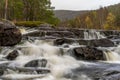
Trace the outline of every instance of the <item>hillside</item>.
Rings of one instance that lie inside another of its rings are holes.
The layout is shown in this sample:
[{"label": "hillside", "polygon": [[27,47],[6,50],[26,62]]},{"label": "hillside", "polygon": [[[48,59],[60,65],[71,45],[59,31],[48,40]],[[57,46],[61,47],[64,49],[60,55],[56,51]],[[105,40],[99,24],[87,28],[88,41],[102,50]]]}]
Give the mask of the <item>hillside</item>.
[{"label": "hillside", "polygon": [[116,14],[120,14],[120,3],[118,4],[112,5],[108,7],[108,10],[116,15]]},{"label": "hillside", "polygon": [[76,11],[64,10],[55,10],[54,12],[55,16],[61,20],[62,21],[66,21],[74,18],[78,16],[79,15],[81,15],[88,12],[89,11]]}]

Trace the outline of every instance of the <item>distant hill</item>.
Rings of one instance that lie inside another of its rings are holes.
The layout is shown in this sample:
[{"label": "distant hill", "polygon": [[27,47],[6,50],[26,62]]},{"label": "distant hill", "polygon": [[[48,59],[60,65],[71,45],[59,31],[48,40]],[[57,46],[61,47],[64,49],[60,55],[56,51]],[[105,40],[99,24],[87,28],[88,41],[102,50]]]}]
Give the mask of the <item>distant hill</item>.
[{"label": "distant hill", "polygon": [[72,11],[68,10],[55,10],[54,12],[55,16],[61,20],[62,21],[66,21],[74,18],[78,16],[88,12],[89,11],[74,11],[70,10]]},{"label": "distant hill", "polygon": [[[55,10],[54,12],[55,16],[61,20],[62,22],[76,18],[77,16],[81,16],[85,14],[86,13],[91,12],[87,10],[82,11],[78,11],[66,10]],[[107,9],[115,15],[116,15],[120,14],[120,3],[118,4],[112,5],[107,7]]]},{"label": "distant hill", "polygon": [[108,7],[107,7],[109,11],[115,14],[115,15],[120,14],[120,3],[118,4],[112,5]]}]

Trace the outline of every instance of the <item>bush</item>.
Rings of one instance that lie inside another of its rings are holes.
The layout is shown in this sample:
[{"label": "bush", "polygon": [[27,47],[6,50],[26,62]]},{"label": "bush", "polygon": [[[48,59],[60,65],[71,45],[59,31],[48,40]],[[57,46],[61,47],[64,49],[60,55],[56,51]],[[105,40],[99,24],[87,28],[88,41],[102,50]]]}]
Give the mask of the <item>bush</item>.
[{"label": "bush", "polygon": [[38,21],[19,21],[14,23],[16,24],[14,25],[18,26],[31,27],[38,27],[42,24],[44,24],[44,22]]}]

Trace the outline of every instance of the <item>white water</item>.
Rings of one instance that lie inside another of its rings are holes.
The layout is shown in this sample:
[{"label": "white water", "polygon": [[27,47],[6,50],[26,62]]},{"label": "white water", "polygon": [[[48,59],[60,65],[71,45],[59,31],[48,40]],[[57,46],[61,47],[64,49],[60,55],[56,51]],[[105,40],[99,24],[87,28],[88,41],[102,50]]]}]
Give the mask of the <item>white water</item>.
[{"label": "white water", "polygon": [[34,29],[22,28],[23,27],[19,28],[19,29],[22,34],[22,35],[27,34],[31,32],[39,31]]},{"label": "white water", "polygon": [[[48,41],[47,42],[39,40],[36,40],[36,41],[32,43],[28,42],[25,42],[24,44],[16,46],[16,48],[20,49],[19,52],[20,55],[19,56],[16,60],[12,61],[10,61],[9,67],[22,67],[28,62],[32,60],[40,59],[44,58],[42,59],[47,59],[48,63],[46,67],[46,68],[50,69],[51,72],[48,74],[44,75],[36,74],[36,72],[31,73],[27,74],[29,73],[21,73],[14,71],[16,72],[9,70],[7,70],[6,74],[2,76],[2,79],[5,80],[3,79],[16,80],[29,80],[27,79],[32,80],[70,80],[72,79],[68,79],[64,78],[64,75],[67,74],[72,73],[71,70],[81,66],[84,65],[84,62],[80,62],[75,59],[67,54],[67,50],[69,49],[63,49],[61,52],[61,47],[57,47],[52,45],[53,44]],[[2,54],[6,53],[7,54],[12,51],[11,49],[7,50],[6,49],[2,51],[1,52],[1,56],[6,56]],[[83,74],[83,75],[80,76],[80,79],[83,80],[91,80],[88,77]]]},{"label": "white water", "polygon": [[[71,79],[63,77],[67,74],[72,74],[72,69],[75,69],[79,67],[82,67],[90,65],[97,65],[94,63],[92,63],[81,61],[76,60],[75,58],[69,55],[68,50],[71,48],[78,47],[81,45],[77,44],[69,45],[69,48],[64,48],[64,46],[65,44],[61,46],[55,46],[53,45],[53,41],[47,40],[36,40],[33,42],[27,42],[29,41],[24,42],[24,44],[19,45],[15,46],[15,50],[17,48],[19,52],[20,55],[18,56],[16,60],[12,61],[4,61],[3,57],[4,57],[8,54],[14,50],[14,48],[3,48],[1,52],[0,53],[0,64],[6,63],[7,65],[9,62],[9,67],[24,67],[24,65],[30,61],[38,59],[47,59],[48,62],[46,67],[48,70],[49,68],[51,72],[48,74],[37,74],[37,72],[35,71],[29,73],[23,72],[14,71],[9,69],[8,68],[4,75],[0,77],[1,78],[3,78],[0,80],[73,80]],[[113,50],[115,51],[106,51],[104,52],[107,59],[106,63],[107,62],[111,61],[113,64],[116,61],[120,62],[120,46],[118,46],[118,47]],[[98,32],[92,30],[89,32],[84,32],[85,39],[97,39],[106,38]],[[84,74],[80,74],[78,78],[80,80],[92,80],[89,77]],[[23,31],[22,30],[23,34],[25,34],[30,31]]]},{"label": "white water", "polygon": [[87,40],[94,39],[98,39],[105,38],[105,36],[101,34],[99,34],[101,33],[95,30],[90,30],[88,31],[84,31],[84,39]]}]

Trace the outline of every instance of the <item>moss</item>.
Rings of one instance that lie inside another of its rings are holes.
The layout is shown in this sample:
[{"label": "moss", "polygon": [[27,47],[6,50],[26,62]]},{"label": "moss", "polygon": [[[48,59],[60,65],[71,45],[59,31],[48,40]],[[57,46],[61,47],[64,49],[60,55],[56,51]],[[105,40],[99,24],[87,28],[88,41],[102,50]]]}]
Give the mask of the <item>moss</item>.
[{"label": "moss", "polygon": [[37,27],[41,25],[42,24],[44,24],[44,22],[38,21],[19,21],[14,23],[16,24],[14,25],[18,26],[31,27]]}]

